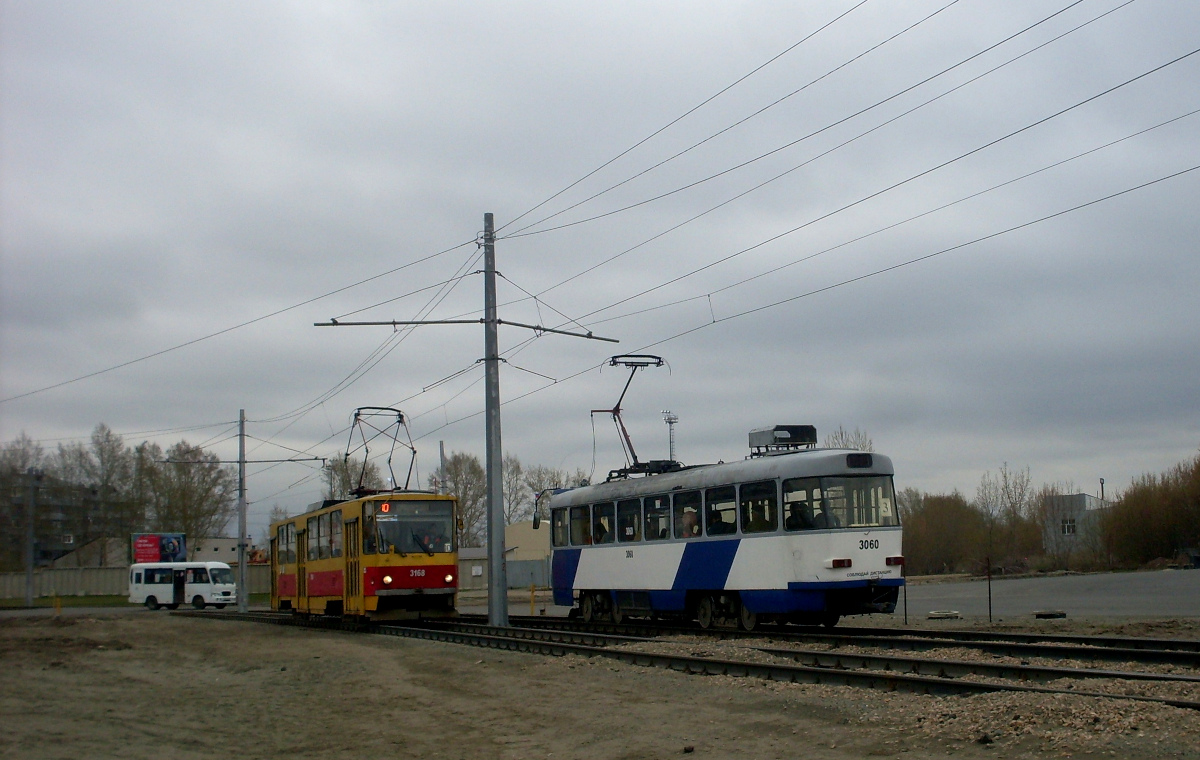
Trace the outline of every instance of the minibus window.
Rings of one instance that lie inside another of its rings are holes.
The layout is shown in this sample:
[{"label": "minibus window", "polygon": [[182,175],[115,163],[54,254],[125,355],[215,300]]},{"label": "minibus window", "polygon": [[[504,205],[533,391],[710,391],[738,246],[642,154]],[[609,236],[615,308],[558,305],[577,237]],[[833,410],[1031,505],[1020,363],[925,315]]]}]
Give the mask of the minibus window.
[{"label": "minibus window", "polygon": [[232,570],[228,568],[212,568],[210,572],[212,583],[217,584],[234,584],[234,579]]}]

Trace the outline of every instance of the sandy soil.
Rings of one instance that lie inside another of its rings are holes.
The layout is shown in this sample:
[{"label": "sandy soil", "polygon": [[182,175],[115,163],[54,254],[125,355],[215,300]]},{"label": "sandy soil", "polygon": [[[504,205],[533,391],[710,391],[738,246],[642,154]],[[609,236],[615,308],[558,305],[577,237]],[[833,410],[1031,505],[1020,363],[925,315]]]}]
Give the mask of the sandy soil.
[{"label": "sandy soil", "polygon": [[139,612],[99,617],[19,617],[0,620],[0,756],[16,758],[509,758],[695,758],[1044,757],[1200,758],[1200,716],[1189,711],[1067,696],[1037,703],[1013,695],[941,699],[840,688],[771,683],[721,677],[698,677],[579,657],[552,658],[385,637],[315,631]]}]

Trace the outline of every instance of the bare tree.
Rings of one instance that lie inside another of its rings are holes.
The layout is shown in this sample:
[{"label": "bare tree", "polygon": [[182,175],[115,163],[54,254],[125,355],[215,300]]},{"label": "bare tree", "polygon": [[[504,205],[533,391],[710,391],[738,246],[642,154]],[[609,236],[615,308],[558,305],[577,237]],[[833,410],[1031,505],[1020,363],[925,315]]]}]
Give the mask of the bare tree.
[{"label": "bare tree", "polygon": [[201,448],[181,441],[166,451],[166,461],[159,463],[151,483],[152,527],[156,530],[185,533],[192,548],[200,538],[220,535],[233,515],[236,490],[236,478],[231,468],[220,466],[218,456],[204,452]]},{"label": "bare tree", "polygon": [[382,490],[385,486],[378,466],[373,462],[367,462],[365,468],[362,460],[352,456],[347,458],[340,454],[329,457],[330,465],[325,469],[326,487],[324,493],[324,499],[350,499],[352,492],[360,487],[372,490]]},{"label": "bare tree", "polygon": [[264,529],[263,546],[268,545],[270,540],[273,536],[271,526],[276,523],[285,520],[292,515],[284,508],[277,503],[272,505],[269,513],[266,527]]},{"label": "bare tree", "polygon": [[446,460],[446,491],[458,499],[458,514],[461,526],[458,535],[459,546],[477,547],[483,545],[486,531],[486,474],[478,458],[474,455],[462,452],[453,452]]},{"label": "bare tree", "polygon": [[873,453],[873,443],[866,431],[861,431],[856,427],[853,432],[846,431],[840,424],[837,430],[832,433],[826,435],[824,442],[825,448],[841,448]]},{"label": "bare tree", "polygon": [[533,510],[533,494],[525,483],[526,474],[523,466],[519,459],[514,455],[506,453],[503,458],[502,465],[502,480],[503,502],[506,524],[512,524],[532,518]]},{"label": "bare tree", "polygon": [[0,449],[0,472],[12,474],[17,473],[24,473],[33,468],[39,468],[44,466],[45,453],[43,448],[22,431],[16,439],[3,445]]}]

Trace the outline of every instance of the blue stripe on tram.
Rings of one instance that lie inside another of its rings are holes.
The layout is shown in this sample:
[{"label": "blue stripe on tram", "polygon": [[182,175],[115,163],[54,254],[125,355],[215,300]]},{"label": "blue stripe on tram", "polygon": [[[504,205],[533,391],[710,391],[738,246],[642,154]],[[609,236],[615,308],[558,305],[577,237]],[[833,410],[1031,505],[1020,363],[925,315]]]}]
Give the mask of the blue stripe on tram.
[{"label": "blue stripe on tram", "polygon": [[671,590],[719,590],[724,588],[740,542],[738,539],[717,541],[700,541],[687,544],[682,557]]},{"label": "blue stripe on tram", "polygon": [[574,604],[573,589],[582,549],[557,549],[553,552],[552,563],[552,579],[554,603],[561,606],[570,606]]}]

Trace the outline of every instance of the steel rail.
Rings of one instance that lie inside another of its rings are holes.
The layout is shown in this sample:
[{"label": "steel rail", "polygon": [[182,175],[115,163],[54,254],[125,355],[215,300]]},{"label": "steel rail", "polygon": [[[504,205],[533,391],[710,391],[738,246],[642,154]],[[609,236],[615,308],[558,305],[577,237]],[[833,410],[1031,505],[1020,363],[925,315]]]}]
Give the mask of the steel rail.
[{"label": "steel rail", "polygon": [[858,653],[817,652],[785,648],[753,647],[758,651],[776,656],[787,657],[814,667],[892,670],[946,678],[974,676],[1022,681],[1046,682],[1065,678],[1082,680],[1089,679],[1118,679],[1134,681],[1189,683],[1200,683],[1200,676],[1181,675],[1085,668],[1053,667],[1030,665],[1017,665],[970,661],[929,659],[891,655],[877,655]]},{"label": "steel rail", "polygon": [[690,626],[664,624],[660,621],[616,624],[604,622],[585,624],[578,620],[535,616],[511,618],[514,624],[629,635],[652,631],[657,635],[691,635],[721,638],[749,638],[814,643],[835,646],[855,645],[910,651],[925,651],[944,648],[968,648],[996,655],[1022,658],[1030,656],[1079,661],[1134,662],[1149,664],[1170,664],[1200,669],[1200,652],[1107,646],[1088,646],[1086,637],[1071,644],[994,640],[965,640],[936,638],[929,635],[910,636],[908,631],[889,629],[889,635],[859,635],[843,631],[783,628],[766,628],[749,631],[721,627],[706,629]]},{"label": "steel rail", "polygon": [[778,663],[755,663],[719,658],[648,652],[539,639],[523,633],[514,635],[513,629],[482,626],[475,632],[454,630],[434,625],[364,625],[344,622],[340,619],[301,618],[297,616],[267,615],[256,613],[181,611],[170,614],[216,620],[236,620],[380,634],[528,653],[561,656],[571,654],[590,657],[603,657],[638,666],[663,668],[693,674],[722,675],[788,682],[847,686],[940,695],[967,695],[998,692],[1009,692],[1072,695],[1107,699],[1121,699],[1200,710],[1200,702],[1167,698],[1060,689],[1023,684],[974,681],[896,672],[842,669]]}]

